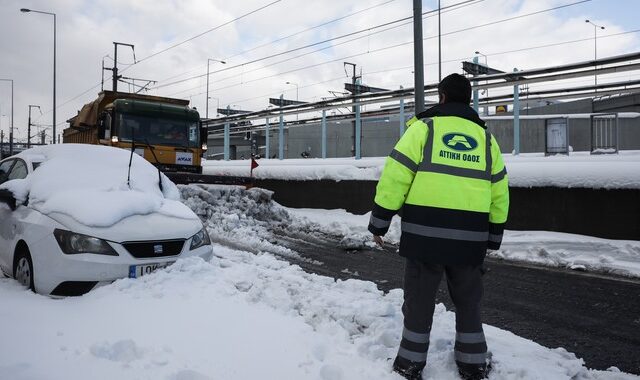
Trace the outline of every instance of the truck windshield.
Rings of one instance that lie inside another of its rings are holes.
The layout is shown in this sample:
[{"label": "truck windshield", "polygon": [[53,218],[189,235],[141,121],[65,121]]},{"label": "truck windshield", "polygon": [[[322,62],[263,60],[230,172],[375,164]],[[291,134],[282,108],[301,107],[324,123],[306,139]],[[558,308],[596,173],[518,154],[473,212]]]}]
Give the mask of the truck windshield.
[{"label": "truck windshield", "polygon": [[160,145],[180,147],[190,147],[195,148],[199,147],[198,123],[194,121],[135,115],[122,113],[117,115],[117,123],[119,135],[121,141],[131,141],[132,133],[136,141],[147,141],[151,145]]}]

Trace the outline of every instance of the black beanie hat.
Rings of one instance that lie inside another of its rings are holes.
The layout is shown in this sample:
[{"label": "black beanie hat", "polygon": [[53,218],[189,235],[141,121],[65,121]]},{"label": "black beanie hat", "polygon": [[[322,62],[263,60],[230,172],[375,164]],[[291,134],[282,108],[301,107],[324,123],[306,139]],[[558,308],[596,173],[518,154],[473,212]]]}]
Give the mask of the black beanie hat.
[{"label": "black beanie hat", "polygon": [[455,73],[453,73],[442,79],[438,86],[438,91],[445,95],[445,103],[457,102],[467,104],[469,104],[471,100],[471,85],[468,79],[462,75]]}]

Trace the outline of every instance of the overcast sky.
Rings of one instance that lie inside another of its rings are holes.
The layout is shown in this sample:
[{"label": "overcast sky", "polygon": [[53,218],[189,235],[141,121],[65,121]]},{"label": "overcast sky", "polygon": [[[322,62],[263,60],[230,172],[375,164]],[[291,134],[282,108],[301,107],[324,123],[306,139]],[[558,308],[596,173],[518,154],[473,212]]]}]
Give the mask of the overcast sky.
[{"label": "overcast sky", "polygon": [[[269,98],[284,93],[285,98],[312,101],[332,95],[328,91],[343,91],[343,83],[349,81],[342,62],[355,62],[365,84],[390,89],[413,86],[412,24],[375,29],[254,63],[250,61],[411,16],[412,0],[281,0],[263,9],[159,54],[154,54],[269,4],[277,0],[117,0],[103,1],[81,0],[1,0],[0,7],[0,77],[13,79],[15,84],[15,122],[17,138],[26,137],[28,104],[41,105],[43,115],[34,109],[34,123],[46,126],[52,123],[53,17],[41,14],[19,12],[22,7],[57,13],[57,121],[59,134],[82,105],[96,97],[100,89],[102,59],[107,67],[113,66],[113,41],[135,44],[136,65],[130,47],[118,48],[119,67],[125,77],[155,80],[147,93],[189,99],[204,118],[207,58],[225,60],[227,64],[211,62],[209,116],[215,116],[216,105],[252,110],[267,108]],[[640,51],[639,24],[640,0],[477,0],[442,14],[442,49],[443,73],[461,72],[461,61],[471,59],[477,49],[485,55],[490,66],[507,71],[542,67],[591,59],[594,55],[594,28],[584,22],[587,18],[606,28],[598,31],[598,57]],[[426,83],[437,81],[438,49],[437,36],[437,17],[428,17],[424,20]],[[9,133],[11,97],[10,83],[0,81],[0,128]],[[632,73],[599,78],[599,82],[637,79],[639,75]],[[568,7],[486,26],[482,25],[564,5]],[[592,78],[571,80],[572,86],[593,84]],[[437,0],[424,0],[424,12],[437,7]],[[442,0],[442,8],[465,0]],[[112,89],[108,70],[105,74],[105,89]],[[119,89],[129,91],[130,85],[119,83]],[[539,46],[584,40],[549,47]],[[531,89],[542,89],[546,85],[531,85]]]}]

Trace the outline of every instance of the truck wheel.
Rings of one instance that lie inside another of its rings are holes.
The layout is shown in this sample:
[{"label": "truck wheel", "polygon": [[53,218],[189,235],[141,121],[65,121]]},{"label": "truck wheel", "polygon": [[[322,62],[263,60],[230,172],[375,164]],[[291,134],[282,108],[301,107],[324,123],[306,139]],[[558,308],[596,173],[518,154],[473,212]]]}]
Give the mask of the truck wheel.
[{"label": "truck wheel", "polygon": [[25,245],[21,247],[19,247],[15,257],[14,264],[14,278],[20,283],[24,286],[35,292],[34,281],[33,265],[31,257],[28,249]]}]

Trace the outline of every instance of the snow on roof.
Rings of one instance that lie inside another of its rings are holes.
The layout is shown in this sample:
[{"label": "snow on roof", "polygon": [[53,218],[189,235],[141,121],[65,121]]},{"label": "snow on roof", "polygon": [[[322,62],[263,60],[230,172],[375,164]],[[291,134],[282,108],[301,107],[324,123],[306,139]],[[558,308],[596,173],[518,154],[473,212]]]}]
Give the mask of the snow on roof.
[{"label": "snow on roof", "polygon": [[25,151],[16,156],[23,158],[41,158],[42,164],[25,179],[8,181],[0,186],[11,190],[20,202],[28,201],[29,206],[47,215],[58,213],[67,215],[87,226],[108,227],[127,217],[134,215],[141,215],[157,212],[184,219],[195,219],[196,215],[180,202],[180,194],[176,186],[162,173],[163,192],[159,187],[157,169],[137,154],[133,154],[131,167],[130,186],[127,185],[127,175],[131,152],[127,150],[103,146],[79,144],[61,144],[36,147]]}]

